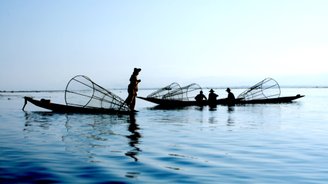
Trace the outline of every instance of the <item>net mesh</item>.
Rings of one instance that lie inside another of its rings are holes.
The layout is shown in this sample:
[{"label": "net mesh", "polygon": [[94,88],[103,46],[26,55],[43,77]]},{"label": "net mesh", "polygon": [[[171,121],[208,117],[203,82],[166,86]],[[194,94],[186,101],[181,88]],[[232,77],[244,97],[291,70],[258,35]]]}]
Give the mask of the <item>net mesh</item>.
[{"label": "net mesh", "polygon": [[191,84],[186,86],[182,88],[182,90],[185,95],[183,100],[189,101],[194,100],[195,100],[195,98],[199,93],[202,89],[198,84],[194,83]]},{"label": "net mesh", "polygon": [[147,96],[149,98],[167,99],[183,100],[183,95],[182,93],[178,93],[176,92],[181,91],[181,88],[179,84],[174,82],[169,85],[159,89],[155,91]]},{"label": "net mesh", "polygon": [[89,108],[101,108],[117,110],[126,111],[130,111],[129,107],[125,104],[123,99],[118,96],[95,83],[87,77],[82,75],[77,75],[71,79],[68,83],[66,87],[65,94],[65,101],[67,105],[74,106]]},{"label": "net mesh", "polygon": [[178,100],[185,101],[194,100],[194,98],[202,89],[199,85],[195,83],[183,87],[179,87],[181,86],[177,83],[175,82],[169,85],[159,89],[147,96],[149,98],[165,99],[170,100]]},{"label": "net mesh", "polygon": [[279,84],[274,79],[270,78],[265,78],[265,79],[254,85],[240,94],[238,97],[244,100],[266,99],[272,98],[276,98],[280,96],[280,92],[281,93]]}]

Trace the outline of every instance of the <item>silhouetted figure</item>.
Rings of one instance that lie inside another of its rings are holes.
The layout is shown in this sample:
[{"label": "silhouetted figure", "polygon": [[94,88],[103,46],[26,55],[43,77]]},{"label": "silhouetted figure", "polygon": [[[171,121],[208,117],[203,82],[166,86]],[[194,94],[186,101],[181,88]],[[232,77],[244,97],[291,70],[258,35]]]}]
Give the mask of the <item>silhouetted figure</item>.
[{"label": "silhouetted figure", "polygon": [[210,92],[208,96],[208,105],[211,107],[215,107],[217,104],[217,99],[218,95],[216,93],[215,94],[213,89],[212,89],[208,92]]},{"label": "silhouetted figure", "polygon": [[138,88],[138,83],[142,82],[140,81],[142,80],[138,80],[137,77],[139,73],[142,70],[139,68],[134,68],[133,74],[131,75],[130,80],[130,84],[128,86],[128,96],[125,101],[125,102],[130,108],[133,111],[135,107],[135,102],[137,94]]},{"label": "silhouetted figure", "polygon": [[227,87],[226,92],[228,92],[227,103],[227,105],[234,105],[235,103],[235,97],[233,93],[231,91],[229,87],[228,89]]},{"label": "silhouetted figure", "polygon": [[204,100],[207,100],[206,96],[204,95],[202,89],[199,94],[195,97],[196,102],[198,103],[196,104],[203,105]]}]

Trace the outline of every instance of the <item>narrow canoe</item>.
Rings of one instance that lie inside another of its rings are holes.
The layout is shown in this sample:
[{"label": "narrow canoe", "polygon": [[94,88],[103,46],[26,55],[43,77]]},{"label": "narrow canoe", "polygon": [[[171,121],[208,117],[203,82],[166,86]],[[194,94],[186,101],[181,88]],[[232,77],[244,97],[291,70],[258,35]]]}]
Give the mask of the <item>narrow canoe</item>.
[{"label": "narrow canoe", "polygon": [[[297,99],[304,97],[304,95],[298,95],[300,94],[293,96],[280,97],[276,98],[262,99],[246,100],[240,99],[236,99],[235,102],[236,105],[253,104],[268,104],[285,103],[289,103]],[[138,97],[138,98],[157,104],[161,106],[174,107],[189,106],[204,105],[208,105],[208,101],[205,101],[200,104],[195,101],[187,101],[168,99],[163,99],[144,97]],[[227,100],[227,99],[223,98],[225,99],[219,99],[216,101],[216,105],[228,105]]]},{"label": "narrow canoe", "polygon": [[27,96],[24,97],[25,101],[23,108],[23,111],[27,103],[28,101],[36,106],[55,112],[62,113],[76,113],[95,114],[125,114],[127,115],[135,113],[135,111],[123,111],[114,109],[96,108],[86,107],[72,106],[54,103],[51,103],[50,100],[40,99],[42,100],[36,100],[31,97],[26,97]]}]

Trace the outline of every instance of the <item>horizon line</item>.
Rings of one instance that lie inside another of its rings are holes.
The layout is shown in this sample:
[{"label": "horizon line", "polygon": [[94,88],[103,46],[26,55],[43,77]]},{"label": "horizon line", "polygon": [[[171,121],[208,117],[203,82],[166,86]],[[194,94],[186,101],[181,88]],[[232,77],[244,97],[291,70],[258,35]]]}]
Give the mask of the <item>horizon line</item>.
[{"label": "horizon line", "polygon": [[[51,89],[53,90],[42,89],[44,90],[0,90],[0,93],[16,93],[33,92],[63,92],[66,90]],[[285,86],[280,86],[280,88],[328,88],[328,86],[324,86],[318,85],[311,86],[303,85],[297,86],[283,85]],[[213,87],[215,86],[205,86],[207,87],[202,87],[202,89],[212,89],[210,88],[217,89],[224,89],[228,87],[219,86]],[[164,87],[142,87],[144,88],[139,88],[139,90],[156,90]],[[229,88],[236,89],[246,89],[250,87],[251,86],[233,86]],[[123,88],[117,87],[119,88],[108,88],[106,89],[113,90],[125,90],[128,88]]]}]

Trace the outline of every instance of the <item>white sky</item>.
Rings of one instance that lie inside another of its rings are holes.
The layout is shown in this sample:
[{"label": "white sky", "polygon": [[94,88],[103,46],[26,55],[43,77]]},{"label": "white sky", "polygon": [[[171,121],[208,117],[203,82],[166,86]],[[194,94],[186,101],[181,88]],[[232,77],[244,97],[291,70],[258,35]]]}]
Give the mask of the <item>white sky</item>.
[{"label": "white sky", "polygon": [[105,88],[126,87],[134,67],[142,68],[140,75],[142,82],[139,87],[161,87],[176,81],[182,85],[196,82],[203,86],[228,86],[251,85],[267,77],[272,77],[282,85],[324,85],[328,85],[328,33],[328,0],[274,0],[270,1],[256,0],[163,0],[159,1],[151,0],[88,0],[58,0],[54,1],[34,0],[1,0],[0,5],[0,90],[29,90],[64,89],[69,79],[78,74],[86,75]]}]

